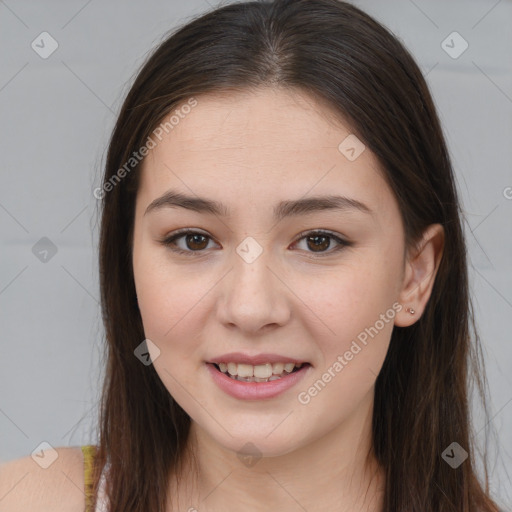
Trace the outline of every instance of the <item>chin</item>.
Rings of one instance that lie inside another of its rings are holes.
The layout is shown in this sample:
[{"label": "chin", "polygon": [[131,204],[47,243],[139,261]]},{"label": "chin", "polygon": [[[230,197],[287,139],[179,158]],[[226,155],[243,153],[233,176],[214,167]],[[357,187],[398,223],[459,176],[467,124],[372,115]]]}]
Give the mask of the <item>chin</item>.
[{"label": "chin", "polygon": [[255,435],[245,435],[242,433],[233,434],[233,437],[214,438],[216,442],[225,449],[233,452],[243,462],[246,457],[252,457],[256,460],[266,457],[277,457],[286,455],[300,448],[299,444],[291,440],[289,436],[268,436],[266,432]]}]

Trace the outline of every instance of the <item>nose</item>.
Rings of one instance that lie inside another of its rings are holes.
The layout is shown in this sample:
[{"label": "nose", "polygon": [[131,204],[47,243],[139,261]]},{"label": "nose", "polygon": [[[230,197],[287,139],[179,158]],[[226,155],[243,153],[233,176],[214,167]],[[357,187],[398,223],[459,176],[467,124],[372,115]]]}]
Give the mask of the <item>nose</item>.
[{"label": "nose", "polygon": [[233,256],[233,268],[222,281],[221,290],[221,296],[217,303],[217,312],[220,322],[231,328],[236,327],[242,331],[253,334],[257,333],[286,324],[290,317],[290,293],[278,265],[272,264],[267,257],[265,250],[254,261],[246,260],[235,252]]}]

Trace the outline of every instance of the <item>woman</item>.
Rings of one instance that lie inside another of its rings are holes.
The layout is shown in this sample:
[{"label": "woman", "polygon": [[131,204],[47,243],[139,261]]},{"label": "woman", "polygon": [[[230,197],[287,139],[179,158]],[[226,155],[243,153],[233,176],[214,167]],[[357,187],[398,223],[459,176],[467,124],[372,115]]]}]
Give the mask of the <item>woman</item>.
[{"label": "woman", "polygon": [[[98,446],[83,447],[87,472],[85,486],[89,510],[136,511],[326,510],[491,512],[499,509],[477,477],[469,413],[467,380],[478,354],[476,341],[470,339],[471,306],[460,209],[451,164],[431,95],[417,65],[402,44],[386,29],[353,5],[333,0],[280,0],[231,4],[193,20],[162,43],[143,66],[127,96],[111,139],[102,186],[94,194],[102,199],[100,258],[102,302],[108,352]],[[482,376],[475,372],[476,381],[482,390]]]}]

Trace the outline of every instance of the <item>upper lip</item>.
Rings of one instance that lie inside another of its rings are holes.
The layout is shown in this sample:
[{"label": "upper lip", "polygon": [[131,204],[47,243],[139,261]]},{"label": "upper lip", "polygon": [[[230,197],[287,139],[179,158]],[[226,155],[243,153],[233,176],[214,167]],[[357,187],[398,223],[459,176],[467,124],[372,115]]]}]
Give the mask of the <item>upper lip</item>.
[{"label": "upper lip", "polygon": [[265,353],[254,355],[250,355],[239,352],[234,352],[230,353],[224,354],[215,357],[208,361],[210,363],[226,363],[230,362],[239,364],[260,365],[267,363],[294,363],[298,364],[303,363],[307,363],[306,361],[277,354]]}]

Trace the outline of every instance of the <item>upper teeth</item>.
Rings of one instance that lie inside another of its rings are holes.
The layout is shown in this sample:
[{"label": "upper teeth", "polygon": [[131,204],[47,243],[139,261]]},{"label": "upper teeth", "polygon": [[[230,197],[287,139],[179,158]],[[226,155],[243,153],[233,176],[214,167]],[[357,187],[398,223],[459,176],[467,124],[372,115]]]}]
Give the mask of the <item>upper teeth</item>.
[{"label": "upper teeth", "polygon": [[219,363],[220,370],[224,373],[228,372],[231,376],[264,378],[268,378],[274,375],[281,375],[285,371],[290,374],[297,365],[299,369],[302,365],[302,363],[273,363],[275,364],[268,363],[260,365],[239,364],[230,362],[231,363]]}]

